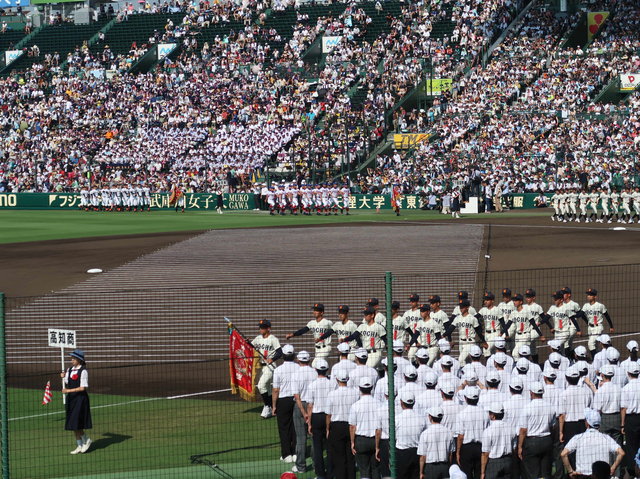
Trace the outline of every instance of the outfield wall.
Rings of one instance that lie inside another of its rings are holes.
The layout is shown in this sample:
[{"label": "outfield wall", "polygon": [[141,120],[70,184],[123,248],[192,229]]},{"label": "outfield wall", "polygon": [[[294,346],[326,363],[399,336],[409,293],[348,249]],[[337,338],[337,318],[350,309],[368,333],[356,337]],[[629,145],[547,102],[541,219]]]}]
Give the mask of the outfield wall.
[{"label": "outfield wall", "polygon": [[[80,207],[80,194],[76,193],[0,193],[0,209],[71,209]],[[370,210],[378,208],[385,210],[392,209],[390,195],[355,194],[350,197],[350,209]],[[225,208],[231,210],[253,210],[257,206],[252,193],[223,194]],[[216,210],[216,194],[197,194],[185,194],[185,209],[194,210]],[[532,193],[511,194],[513,209],[534,209],[534,200],[537,195]],[[169,193],[156,193],[151,195],[151,209],[169,209]],[[417,195],[403,195],[401,209],[418,209],[422,207],[423,199]]]}]

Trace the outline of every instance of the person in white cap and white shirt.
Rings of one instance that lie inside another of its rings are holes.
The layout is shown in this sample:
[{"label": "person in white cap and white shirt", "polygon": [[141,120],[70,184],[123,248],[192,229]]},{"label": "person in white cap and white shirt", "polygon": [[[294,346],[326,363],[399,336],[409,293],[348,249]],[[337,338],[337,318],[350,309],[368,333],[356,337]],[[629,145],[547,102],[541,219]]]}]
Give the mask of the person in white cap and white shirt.
[{"label": "person in white cap and white shirt", "polygon": [[555,374],[555,379],[554,383],[557,388],[563,392],[567,388],[567,383],[565,375],[565,371],[560,370],[561,364],[561,357],[558,353],[554,352],[549,355],[549,359],[544,363],[549,366],[546,366],[544,372],[553,371]]},{"label": "person in white cap and white shirt", "polygon": [[544,391],[543,385],[538,382],[533,382],[530,387],[531,400],[523,409],[520,418],[520,426],[518,438],[518,455],[522,463],[522,474],[526,479],[547,478],[551,477],[553,455],[553,432],[556,419],[556,408],[542,399]]},{"label": "person in white cap and white shirt", "polygon": [[462,370],[461,381],[456,393],[455,398],[460,404],[465,405],[466,403],[466,398],[465,394],[468,389],[479,390],[479,395],[482,391],[478,381],[478,377],[476,371],[467,364]]},{"label": "person in white cap and white shirt", "polygon": [[[561,354],[562,348],[562,341],[554,339],[548,341],[547,344],[550,347],[551,351],[559,354],[561,358],[561,362],[559,368],[563,373],[570,367],[570,362],[568,358]],[[543,370],[548,367],[548,360],[544,362]]]},{"label": "person in white cap and white shirt", "polygon": [[595,356],[592,363],[598,374],[601,366],[608,363],[606,357],[607,349],[613,346],[611,344],[611,337],[607,334],[603,334],[598,336],[597,340],[600,344],[602,348]]},{"label": "person in white cap and white shirt", "polygon": [[409,344],[412,345],[417,343],[417,348],[426,348],[429,355],[428,365],[431,367],[438,357],[438,341],[442,338],[443,330],[439,322],[430,318],[430,303],[422,303],[419,308],[420,314],[420,318],[415,327],[415,331],[410,339]]},{"label": "person in white cap and white shirt", "polygon": [[600,373],[604,367],[608,365],[613,367],[614,373],[613,382],[623,388],[629,381],[628,377],[625,373],[626,371],[618,365],[620,356],[620,353],[613,347],[608,349],[606,357],[607,361],[607,364],[601,366]]},{"label": "person in white cap and white shirt", "polygon": [[428,419],[430,424],[420,435],[417,453],[420,458],[420,479],[444,479],[449,477],[449,468],[455,448],[453,432],[451,429],[442,424],[444,417],[444,412],[442,408],[438,406],[433,406],[427,410]]},{"label": "person in white cap and white shirt", "polygon": [[453,366],[453,357],[446,355],[440,359],[440,365],[442,372],[439,376],[438,381],[438,385],[441,386],[446,383],[451,383],[454,387],[456,391],[461,383],[460,379],[458,378],[457,374],[453,374],[452,370]]},{"label": "person in white cap and white shirt", "polygon": [[459,413],[455,431],[457,435],[457,461],[463,471],[471,479],[479,479],[481,475],[481,465],[482,447],[481,443],[483,430],[489,425],[489,415],[483,408],[478,406],[479,396],[479,388],[467,388],[465,392],[465,398],[467,406]]},{"label": "person in white cap and white shirt", "polygon": [[416,354],[416,359],[419,363],[419,367],[417,368],[418,374],[418,381],[424,384],[425,375],[429,372],[434,372],[432,368],[428,365],[430,359],[429,354],[425,348],[419,348]]},{"label": "person in white cap and white shirt", "polygon": [[308,388],[308,392],[309,396],[308,403],[307,415],[309,419],[308,424],[308,432],[312,438],[312,450],[314,471],[317,477],[323,478],[332,477],[332,466],[330,456],[328,454],[327,467],[325,469],[324,454],[324,450],[328,448],[326,443],[327,439],[327,423],[326,418],[328,410],[328,396],[331,391],[335,390],[337,384],[327,378],[327,375],[329,366],[326,360],[320,358],[316,363],[317,379],[310,384]]},{"label": "person in white cap and white shirt", "polygon": [[360,348],[355,351],[356,363],[356,367],[349,374],[349,379],[348,386],[357,389],[362,377],[368,377],[371,381],[374,388],[378,378],[378,374],[376,370],[367,365],[368,355],[367,351],[363,348]]},{"label": "person in white cap and white shirt", "polygon": [[425,383],[417,383],[418,376],[416,368],[412,365],[408,365],[410,366],[404,368],[404,374],[405,384],[402,386],[399,385],[398,391],[399,395],[403,390],[408,390],[413,392],[415,396],[422,394],[426,389]]},{"label": "person in white cap and white shirt", "polygon": [[500,378],[496,370],[488,373],[486,380],[486,389],[481,391],[478,405],[486,409],[492,403],[496,402],[502,405],[508,400],[508,396],[499,390],[500,382]]},{"label": "person in white cap and white shirt", "polygon": [[415,397],[414,393],[406,388],[399,391],[399,398],[401,406],[401,411],[395,416],[396,440],[397,479],[418,479],[420,470],[420,463],[417,451],[420,436],[427,426],[424,415],[420,414],[414,410],[415,401]]},{"label": "person in white cap and white shirt", "polygon": [[428,409],[433,406],[439,406],[443,401],[441,392],[437,389],[438,379],[437,375],[433,372],[429,372],[425,377],[423,384],[426,386],[426,390],[416,396],[416,404],[414,409],[421,414],[425,415]]},{"label": "person in white cap and white shirt", "polygon": [[[510,397],[503,403],[504,411],[504,421],[513,429],[514,439],[518,436],[520,428],[520,417],[523,410],[530,400],[530,396],[525,397],[523,394],[523,386],[521,378],[513,377],[509,385]],[[521,466],[521,462],[516,451],[512,456],[512,461],[511,465],[512,471],[512,477],[520,477]],[[517,443],[514,442],[514,451],[517,447]]]},{"label": "person in white cap and white shirt", "polygon": [[[389,457],[390,453],[389,449],[390,445],[389,440],[390,429],[389,424],[389,390],[388,384],[381,401],[381,405],[377,412],[378,418],[378,423],[376,427],[376,458],[380,465],[380,475],[382,479],[390,478],[390,472]],[[397,393],[397,388],[394,383],[394,401],[396,401]],[[383,358],[384,363],[388,358]]]},{"label": "person in white cap and white shirt", "polygon": [[[337,348],[340,354],[340,359],[337,363],[332,366],[330,376],[332,381],[337,388],[337,383],[335,379],[335,375],[338,370],[343,370],[348,373],[356,368],[355,358],[355,354],[351,353],[349,343],[340,343]],[[352,355],[354,359],[353,361],[348,358]]]},{"label": "person in white cap and white shirt", "polygon": [[[318,374],[315,369],[310,366],[311,357],[308,352],[303,350],[298,353],[297,358],[300,367],[293,375],[294,398],[296,403],[293,413],[293,419],[296,438],[296,447],[295,452],[296,458],[296,462],[292,469],[293,472],[306,472],[306,450],[308,425],[310,421],[307,411],[310,397],[309,386],[318,378]],[[316,361],[316,368],[318,362],[321,358]]]},{"label": "person in white cap and white shirt", "polygon": [[[594,396],[592,408],[600,413],[601,417],[600,431],[608,435],[621,446],[623,445],[621,414],[621,408],[622,388],[618,385],[611,381],[616,372],[611,365],[604,365],[601,370],[602,380]],[[621,372],[626,375],[626,372],[620,371]]]},{"label": "person in white cap and white shirt", "polygon": [[531,351],[529,345],[522,345],[520,348],[520,357],[517,361],[521,359],[525,359],[529,362],[529,366],[528,375],[533,381],[542,381],[542,371],[541,367],[537,364],[531,361]]},{"label": "person in white cap and white shirt", "polygon": [[582,346],[577,346],[574,352],[576,358],[576,362],[584,361],[587,365],[588,372],[587,376],[592,383],[596,383],[596,371],[595,367],[591,364],[587,362],[587,351],[586,347]]},{"label": "person in white cap and white shirt", "polygon": [[628,358],[621,362],[620,366],[626,371],[628,371],[628,367],[631,363],[635,363],[640,364],[638,357],[639,346],[637,341],[632,340],[627,343],[627,349],[629,352]]},{"label": "person in white cap and white shirt", "polygon": [[373,389],[374,385],[370,378],[366,377],[362,377],[359,382],[359,386],[361,397],[357,402],[352,405],[349,414],[349,425],[352,453],[354,454],[356,462],[362,478],[380,479],[378,462],[375,457],[375,436],[378,423],[377,418],[377,412],[381,405],[371,394]]},{"label": "person in white cap and white shirt", "polygon": [[300,366],[294,362],[295,351],[293,345],[287,344],[282,348],[283,356],[283,363],[275,369],[273,377],[272,407],[273,415],[277,417],[278,430],[281,443],[281,460],[288,463],[295,462],[295,432],[293,419],[294,411],[296,407],[294,396],[296,391],[293,379]]},{"label": "person in white cap and white shirt", "polygon": [[[630,363],[627,370],[630,381],[622,390],[621,404],[622,432],[625,436],[627,453],[630,459],[635,457],[640,447],[640,365],[637,363]],[[630,466],[631,472],[634,468]]]},{"label": "person in white cap and white shirt", "polygon": [[558,379],[558,376],[555,370],[547,370],[543,372],[544,386],[544,392],[543,399],[555,406],[557,411],[560,406],[560,400],[562,393],[565,389],[561,389],[555,384]]},{"label": "person in white cap and white shirt", "polygon": [[486,385],[487,371],[487,367],[480,362],[482,357],[482,352],[481,348],[477,345],[473,345],[469,350],[469,355],[471,362],[464,367],[469,367],[473,368],[476,372],[478,377],[478,381],[484,385]]},{"label": "person in white cap and white shirt", "polygon": [[441,376],[443,372],[441,365],[442,358],[446,356],[450,358],[452,362],[451,367],[451,373],[457,377],[459,372],[461,368],[460,362],[456,359],[450,356],[451,349],[451,345],[448,340],[443,338],[444,339],[439,340],[438,345],[440,352],[440,358],[434,363],[432,367],[434,371],[439,376]]},{"label": "person in white cap and white shirt", "polygon": [[394,340],[392,346],[394,361],[394,379],[398,381],[398,387],[400,388],[403,383],[404,385],[404,369],[407,367],[412,365],[410,361],[403,357],[403,354],[405,350],[404,342],[398,340]]},{"label": "person in white cap and white shirt", "polygon": [[496,337],[494,340],[494,344],[496,351],[493,355],[489,357],[486,364],[487,370],[493,370],[497,369],[495,365],[495,359],[496,355],[500,354],[504,354],[507,359],[507,361],[504,367],[505,371],[512,373],[515,366],[515,362],[513,358],[506,354],[506,342],[505,338],[501,337]]},{"label": "person in white cap and white shirt", "polygon": [[500,380],[499,390],[504,393],[509,393],[509,385],[512,377],[511,370],[508,371],[505,369],[507,362],[508,357],[505,353],[499,352],[492,356],[494,362],[495,368],[489,370],[487,367],[488,374],[492,372],[496,372]]},{"label": "person in white cap and white shirt", "polygon": [[531,363],[524,358],[520,358],[516,363],[512,376],[518,377],[522,380],[523,384],[523,394],[528,394],[528,391],[530,391],[530,386],[534,381],[529,375],[529,367]]},{"label": "person in white cap and white shirt", "polygon": [[[576,475],[587,476],[591,477],[592,469],[592,465],[596,462],[602,461],[610,464],[610,475],[614,475],[625,454],[620,445],[607,435],[602,433],[598,430],[601,424],[601,416],[597,411],[589,409],[585,413],[586,431],[573,437],[566,445],[561,454],[562,460],[568,474],[572,477]],[[616,458],[613,464],[610,463],[610,454],[615,454]],[[575,466],[571,463],[570,458],[571,454],[575,454]]]},{"label": "person in white cap and white shirt", "polygon": [[352,451],[349,424],[349,415],[351,407],[360,398],[360,393],[356,389],[347,387],[348,375],[345,370],[338,370],[335,375],[339,387],[329,393],[327,403],[327,439],[328,449],[336,479],[355,479],[356,474],[354,456]]},{"label": "person in white cap and white shirt", "polygon": [[512,465],[512,458],[515,444],[516,434],[515,430],[504,418],[505,413],[503,403],[495,401],[488,404],[485,409],[489,412],[490,424],[482,433],[482,444],[481,477],[488,479],[495,479],[506,476],[511,475]]},{"label": "person in white cap and white shirt", "polygon": [[[373,395],[375,399],[383,403],[385,394],[388,394],[389,388],[388,361],[388,357],[384,357],[381,362],[384,369],[384,376],[377,380]],[[394,388],[396,392],[399,388],[398,382],[394,375]],[[395,357],[394,359],[394,368],[395,366]],[[405,384],[401,383],[400,387]]]}]

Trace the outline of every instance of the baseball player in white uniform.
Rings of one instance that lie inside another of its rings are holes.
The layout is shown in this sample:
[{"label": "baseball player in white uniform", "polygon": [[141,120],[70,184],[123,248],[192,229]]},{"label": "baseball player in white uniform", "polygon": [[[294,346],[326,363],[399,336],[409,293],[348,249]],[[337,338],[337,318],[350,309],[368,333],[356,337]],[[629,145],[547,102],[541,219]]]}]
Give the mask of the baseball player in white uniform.
[{"label": "baseball player in white uniform", "polygon": [[340,342],[346,342],[356,340],[359,345],[367,350],[368,356],[366,365],[372,368],[377,368],[380,364],[383,349],[387,340],[386,333],[386,329],[374,321],[375,311],[372,307],[367,306],[364,310],[365,323],[359,325],[356,331],[350,336]]},{"label": "baseball player in white uniform", "polygon": [[[332,334],[336,334],[340,344],[346,338],[352,335],[357,329],[357,327],[355,323],[349,319],[349,306],[345,305],[340,305],[338,309],[339,321],[334,322],[332,327],[318,339],[322,341],[326,339]],[[357,342],[354,340],[348,343],[350,350],[348,358],[352,361],[355,361],[354,353],[358,346]]]},{"label": "baseball player in white uniform", "polygon": [[[511,314],[516,309],[511,299],[512,291],[508,288],[504,288],[502,291],[503,301],[496,307],[501,311],[503,320],[505,324],[509,322]],[[504,331],[510,337],[507,340],[507,346],[510,351],[513,351],[514,345],[514,341],[513,336],[515,332],[515,326],[512,326],[511,331]]]},{"label": "baseball player in white uniform", "polygon": [[[532,289],[527,289],[525,293],[525,300],[527,304],[525,305],[529,310],[539,329],[543,317],[546,316],[542,307],[536,303],[536,292]],[[537,340],[540,336],[537,331],[534,330],[530,332],[531,341],[530,345],[533,362],[537,364],[538,363]]]},{"label": "baseball player in white uniform", "polygon": [[340,193],[342,197],[343,205],[341,212],[342,214],[346,209],[346,215],[349,215],[350,195],[351,195],[350,190],[348,183],[345,182],[345,183],[341,189],[340,188]]},{"label": "baseball player in white uniform", "polygon": [[142,190],[144,197],[143,204],[147,209],[147,211],[150,211],[150,205],[151,201],[150,194],[150,189],[147,185],[143,185]]},{"label": "baseball player in white uniform", "polygon": [[335,215],[337,216],[339,214],[337,212],[340,207],[339,198],[340,190],[337,183],[333,183],[332,187],[330,189],[330,209],[333,209]]},{"label": "baseball player in white uniform", "polygon": [[[413,293],[409,298],[411,309],[405,312],[403,316],[403,319],[407,328],[411,330],[410,334],[414,334],[416,330],[418,321],[421,319],[419,308],[419,295]],[[409,362],[413,362],[415,355],[418,348],[414,346],[409,348],[408,357]]]},{"label": "baseball player in white uniform", "polygon": [[575,318],[571,318],[571,310],[564,302],[564,295],[560,290],[552,294],[555,304],[549,308],[547,315],[541,322],[546,322],[549,326],[551,332],[555,333],[554,339],[561,342],[560,353],[564,354],[565,350],[572,350],[572,338],[570,332],[570,327],[572,323],[578,331],[578,336],[581,336],[581,334]]},{"label": "baseball player in white uniform", "polygon": [[313,333],[315,342],[315,357],[312,366],[315,368],[316,359],[325,359],[329,356],[331,349],[331,339],[330,335],[325,339],[319,339],[332,328],[333,324],[328,320],[323,318],[325,309],[323,303],[315,303],[312,308],[314,317],[314,319],[308,322],[306,326],[295,332],[285,335],[286,339],[290,339],[295,336],[300,336],[310,331]]},{"label": "baseball player in white uniform", "polygon": [[480,338],[485,348],[488,347],[478,321],[476,317],[469,312],[470,307],[470,303],[468,299],[464,299],[459,302],[460,314],[455,317],[444,332],[444,336],[451,342],[451,334],[456,327],[459,333],[460,349],[460,355],[459,360],[461,365],[465,363],[469,356],[469,351],[471,347],[476,341],[476,337]]},{"label": "baseball player in white uniform", "polygon": [[611,191],[610,195],[611,207],[612,212],[611,216],[611,220],[613,219],[613,215],[615,214],[617,223],[618,222],[620,222],[619,213],[619,205],[620,195],[615,188]]},{"label": "baseball player in white uniform", "polygon": [[436,320],[444,331],[445,326],[450,320],[446,313],[441,309],[441,299],[439,295],[433,295],[429,297],[429,302],[431,306],[431,311],[430,315],[431,319]]},{"label": "baseball player in white uniform", "polygon": [[546,341],[535,321],[535,319],[529,308],[523,306],[524,299],[522,295],[516,294],[512,299],[515,309],[511,314],[509,321],[504,325],[504,331],[510,331],[513,323],[515,331],[513,358],[517,361],[520,357],[520,349],[526,345],[528,349],[532,341],[531,334],[532,330],[536,332],[542,341]]},{"label": "baseball player in white uniform", "polygon": [[81,191],[81,198],[80,209],[84,208],[86,212],[87,210],[88,212],[89,204],[89,192],[87,188],[83,187]]},{"label": "baseball player in white uniform", "polygon": [[552,206],[554,210],[554,215],[551,216],[552,221],[556,221],[556,218],[559,222],[560,220],[560,216],[559,203],[560,195],[559,191],[555,191],[553,195],[550,200]]},{"label": "baseball player in white uniform", "polygon": [[631,216],[630,202],[632,198],[630,194],[630,189],[627,187],[622,190],[622,192],[620,196],[622,205],[621,203],[623,213],[622,218],[619,222],[626,223],[632,223]]},{"label": "baseball player in white uniform", "polygon": [[442,338],[443,332],[442,326],[435,320],[430,318],[430,303],[425,303],[420,305],[419,309],[421,318],[417,323],[416,329],[411,338],[410,345],[417,343],[417,348],[424,348],[428,351],[429,357],[427,365],[431,367],[438,357],[439,352],[438,341]]},{"label": "baseball player in white uniform", "polygon": [[379,300],[376,298],[370,298],[367,305],[373,307],[376,314],[374,319],[376,323],[380,324],[384,327],[386,328],[386,319],[385,315],[380,312],[379,307]]},{"label": "baseball player in white uniform", "polygon": [[607,319],[610,329],[610,333],[613,334],[614,330],[610,316],[605,306],[601,303],[597,301],[597,297],[598,291],[594,288],[590,288],[586,291],[587,297],[587,301],[582,308],[587,318],[589,339],[588,344],[589,351],[591,352],[592,358],[595,358],[596,353],[598,352],[597,339],[604,331],[604,323],[603,318]]},{"label": "baseball player in white uniform", "polygon": [[480,309],[476,315],[476,318],[484,324],[484,332],[486,341],[489,347],[484,349],[483,352],[486,359],[496,352],[494,342],[495,338],[501,336],[501,321],[503,321],[502,310],[494,305],[495,299],[495,295],[490,292],[485,293],[483,298],[484,302],[484,307]]},{"label": "baseball player in white uniform", "polygon": [[579,195],[579,199],[580,215],[576,222],[582,221],[589,222],[587,215],[587,209],[589,198],[589,194],[585,191],[581,191]]},{"label": "baseball player in white uniform", "polygon": [[259,353],[261,371],[257,386],[259,392],[264,402],[264,407],[260,416],[266,419],[272,417],[272,398],[271,394],[272,386],[273,373],[275,369],[275,363],[282,355],[282,350],[279,341],[275,336],[271,334],[271,321],[264,319],[259,322],[260,333],[251,343],[252,347]]}]

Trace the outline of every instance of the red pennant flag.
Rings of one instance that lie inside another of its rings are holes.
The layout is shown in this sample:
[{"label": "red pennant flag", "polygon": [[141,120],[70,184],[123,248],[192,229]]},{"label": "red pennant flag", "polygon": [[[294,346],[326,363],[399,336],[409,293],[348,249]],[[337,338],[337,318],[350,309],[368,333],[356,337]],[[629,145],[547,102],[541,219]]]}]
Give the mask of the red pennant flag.
[{"label": "red pennant flag", "polygon": [[43,405],[45,405],[52,401],[52,393],[50,387],[50,381],[49,381],[46,386],[46,387],[43,400]]},{"label": "red pennant flag", "polygon": [[258,356],[254,354],[254,349],[238,333],[234,328],[230,337],[230,352],[229,350],[231,384],[232,394],[238,394],[245,400],[251,402],[256,401],[255,389],[256,383],[256,370],[259,363]]}]

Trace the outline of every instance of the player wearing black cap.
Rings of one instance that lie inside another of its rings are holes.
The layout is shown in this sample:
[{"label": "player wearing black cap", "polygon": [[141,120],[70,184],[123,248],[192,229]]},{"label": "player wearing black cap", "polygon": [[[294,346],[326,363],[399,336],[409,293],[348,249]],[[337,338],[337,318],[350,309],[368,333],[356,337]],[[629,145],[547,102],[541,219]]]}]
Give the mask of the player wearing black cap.
[{"label": "player wearing black cap", "polygon": [[[541,320],[549,325],[551,332],[555,333],[554,339],[561,342],[560,353],[565,354],[570,359],[574,358],[572,347],[572,338],[570,332],[571,323],[577,331],[578,336],[582,336],[578,324],[574,317],[571,316],[571,312],[568,307],[564,303],[564,294],[560,291],[555,291],[552,296],[555,304],[550,307],[547,316]],[[571,357],[568,356],[571,352]]]},{"label": "player wearing black cap", "polygon": [[483,297],[484,306],[475,316],[484,326],[485,339],[488,345],[488,348],[484,348],[484,355],[486,359],[496,352],[494,343],[494,339],[501,335],[501,321],[503,321],[502,310],[494,305],[495,295],[490,292],[486,292]]},{"label": "player wearing black cap", "polygon": [[306,326],[295,332],[285,335],[286,339],[290,339],[295,336],[299,336],[304,334],[309,331],[312,331],[315,339],[315,357],[313,367],[315,367],[315,359],[321,358],[325,359],[329,356],[331,349],[331,338],[329,337],[323,340],[318,340],[333,326],[330,320],[324,319],[324,305],[320,303],[315,303],[311,309],[313,310],[314,319],[308,322]]},{"label": "player wearing black cap", "polygon": [[[567,310],[567,314],[570,319],[581,318],[588,323],[586,315],[584,313],[580,308],[579,304],[571,299],[572,292],[569,287],[563,287],[561,291],[563,295],[563,302]],[[573,339],[576,335],[581,336],[580,329],[577,325],[577,321],[573,322],[569,325],[569,333],[568,346],[564,347],[567,349],[566,354],[569,359],[575,359],[575,356],[573,352]]]},{"label": "player wearing black cap", "polygon": [[441,308],[441,299],[439,295],[433,295],[429,297],[429,302],[431,306],[431,312],[430,316],[432,319],[437,321],[444,330],[445,326],[449,320],[449,318],[445,312]]},{"label": "player wearing black cap", "polygon": [[509,320],[504,326],[503,332],[507,333],[507,338],[509,338],[508,332],[512,330],[511,328],[512,324],[515,325],[515,338],[511,340],[514,345],[513,356],[516,361],[520,358],[520,348],[524,346],[530,346],[531,342],[531,334],[533,329],[540,337],[542,341],[546,340],[537,325],[534,318],[529,309],[523,306],[524,299],[521,294],[516,294],[512,300],[515,308],[512,312]]},{"label": "player wearing black cap", "polygon": [[470,348],[475,342],[476,336],[480,338],[485,348],[488,347],[478,321],[476,317],[470,314],[470,305],[469,300],[465,299],[460,301],[459,306],[460,310],[460,314],[454,318],[445,331],[444,335],[451,343],[451,334],[456,327],[459,331],[460,349],[460,356],[459,360],[462,365],[468,357]]},{"label": "player wearing black cap", "polygon": [[[512,296],[512,291],[508,288],[504,288],[502,291],[502,295],[503,301],[496,307],[501,311],[503,320],[505,323],[509,322],[512,313],[514,312],[515,308],[511,298]],[[512,327],[513,331],[504,331],[511,338],[507,340],[507,347],[509,351],[513,351],[515,345],[512,336],[515,331],[515,327]]]},{"label": "player wearing black cap", "polygon": [[429,354],[428,366],[431,367],[437,358],[438,354],[438,342],[442,336],[443,330],[438,322],[430,318],[430,306],[428,303],[420,304],[420,314],[421,318],[417,324],[416,329],[411,338],[410,345],[417,344],[417,346],[426,348]]},{"label": "player wearing black cap", "polygon": [[382,349],[386,343],[387,339],[386,334],[386,329],[379,324],[375,323],[374,319],[375,313],[374,309],[370,307],[366,307],[363,312],[366,322],[358,326],[357,330],[352,334],[339,342],[356,341],[359,346],[365,348],[368,353],[367,365],[373,368],[377,368],[380,362],[382,353]]},{"label": "player wearing black cap", "polygon": [[[349,306],[345,305],[340,305],[338,308],[339,321],[336,321],[330,329],[326,331],[323,335],[316,339],[316,343],[323,341],[328,338],[333,334],[337,335],[339,342],[352,334],[356,331],[357,327],[355,323],[349,319]],[[352,354],[358,346],[356,342],[352,340],[349,344]]]},{"label": "player wearing black cap", "polygon": [[275,362],[282,357],[282,350],[279,341],[275,336],[271,334],[271,321],[264,319],[259,321],[260,334],[251,342],[252,347],[258,352],[261,371],[257,387],[265,405],[260,416],[266,419],[272,417],[272,409],[271,384],[275,367]]},{"label": "player wearing black cap", "polygon": [[604,332],[603,316],[607,321],[610,328],[610,333],[613,334],[614,330],[611,318],[605,306],[597,300],[598,291],[594,288],[589,288],[586,292],[587,298],[587,302],[583,305],[582,309],[587,319],[589,340],[588,343],[588,347],[593,359],[598,352],[597,343],[597,337]]},{"label": "player wearing black cap", "polygon": [[[410,331],[409,338],[415,333],[417,326],[418,321],[421,319],[419,308],[420,304],[420,297],[416,294],[412,294],[409,298],[410,305],[411,309],[406,311],[403,316],[404,321],[406,326]],[[417,347],[409,347],[408,360],[413,363]]]},{"label": "player wearing black cap", "polygon": [[[469,300],[468,292],[464,291],[459,291],[458,296],[458,302],[449,318],[448,322],[451,323],[455,317],[461,314],[460,306],[460,302],[464,300],[470,301]],[[477,312],[473,306],[469,305],[469,312],[472,316],[476,316]],[[444,328],[446,330],[446,324]]]},{"label": "player wearing black cap", "polygon": [[392,301],[392,317],[393,339],[394,341],[398,340],[404,343],[404,339],[407,334],[409,335],[413,334],[411,330],[406,324],[403,316],[399,314],[400,303],[397,301]]},{"label": "player wearing black cap", "polygon": [[[539,328],[543,319],[546,315],[542,307],[536,303],[536,292],[532,289],[526,289],[525,296],[526,306],[529,310],[538,327]],[[539,334],[535,331],[530,333],[532,360],[534,363],[538,364],[537,339],[543,334]]]},{"label": "player wearing black cap", "polygon": [[367,304],[367,306],[373,307],[375,314],[374,321],[384,327],[386,327],[386,319],[385,315],[380,312],[379,309],[379,300],[376,298],[370,298]]}]

